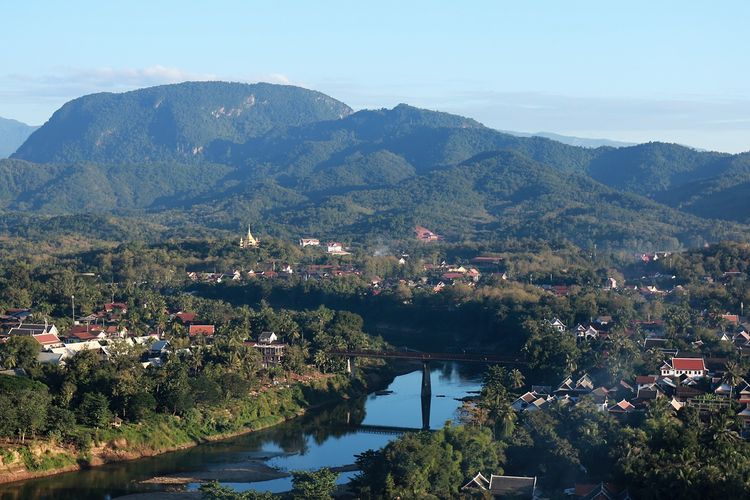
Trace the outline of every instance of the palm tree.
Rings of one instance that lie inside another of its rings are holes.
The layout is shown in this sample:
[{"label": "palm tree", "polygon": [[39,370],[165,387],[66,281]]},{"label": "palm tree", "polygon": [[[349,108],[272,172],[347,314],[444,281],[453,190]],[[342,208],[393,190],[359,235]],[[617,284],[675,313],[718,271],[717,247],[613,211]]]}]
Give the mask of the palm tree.
[{"label": "palm tree", "polygon": [[523,387],[525,382],[525,378],[519,369],[514,369],[509,372],[508,376],[508,380],[509,386],[513,389],[519,389]]},{"label": "palm tree", "polygon": [[724,375],[722,378],[722,382],[723,382],[730,386],[730,399],[734,398],[733,397],[733,390],[735,386],[739,384],[742,380],[742,374],[743,370],[738,363],[734,361],[726,362]]}]

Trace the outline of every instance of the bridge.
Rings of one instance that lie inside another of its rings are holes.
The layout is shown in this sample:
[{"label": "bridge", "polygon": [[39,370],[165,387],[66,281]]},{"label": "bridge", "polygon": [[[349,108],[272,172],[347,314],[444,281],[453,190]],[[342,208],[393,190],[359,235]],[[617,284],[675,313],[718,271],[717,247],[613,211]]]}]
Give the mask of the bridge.
[{"label": "bridge", "polygon": [[353,373],[356,358],[397,359],[422,361],[422,369],[421,399],[422,419],[422,430],[429,430],[431,399],[431,376],[429,366],[430,361],[470,362],[477,363],[523,365],[527,362],[515,357],[502,355],[479,353],[454,353],[424,352],[412,350],[399,351],[395,350],[387,351],[363,350],[332,350],[327,353],[332,356],[345,357],[347,361],[347,373]]},{"label": "bridge", "polygon": [[444,361],[467,362],[498,364],[526,364],[526,362],[515,357],[503,355],[480,353],[450,353],[428,352],[409,350],[399,351],[395,350],[391,351],[357,350],[332,350],[327,353],[333,356],[338,356],[347,357],[348,359],[357,358],[400,359],[409,360],[417,360],[425,362],[434,361]]}]

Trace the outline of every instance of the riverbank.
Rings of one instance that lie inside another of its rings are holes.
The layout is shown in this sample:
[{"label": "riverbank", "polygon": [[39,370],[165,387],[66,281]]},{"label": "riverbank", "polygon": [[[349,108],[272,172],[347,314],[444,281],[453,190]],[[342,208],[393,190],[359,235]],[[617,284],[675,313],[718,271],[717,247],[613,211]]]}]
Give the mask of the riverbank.
[{"label": "riverbank", "polygon": [[240,400],[233,400],[222,406],[196,409],[181,417],[169,415],[154,415],[139,424],[123,424],[118,428],[96,429],[77,428],[76,441],[89,446],[60,445],[50,441],[30,441],[25,444],[7,444],[0,448],[0,483],[8,483],[64,473],[115,462],[135,460],[193,447],[203,443],[225,439],[271,427],[298,417],[315,408],[358,396],[386,387],[401,370],[390,366],[363,369],[355,379],[342,375],[326,376],[288,385],[272,386]]}]

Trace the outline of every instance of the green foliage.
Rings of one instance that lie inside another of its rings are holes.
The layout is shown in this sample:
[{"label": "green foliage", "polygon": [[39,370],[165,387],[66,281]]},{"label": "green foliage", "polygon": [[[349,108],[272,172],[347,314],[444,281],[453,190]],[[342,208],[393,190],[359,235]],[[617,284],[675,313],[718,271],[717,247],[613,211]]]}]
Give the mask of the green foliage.
[{"label": "green foliage", "polygon": [[16,436],[23,442],[27,435],[33,436],[46,427],[47,419],[47,412],[51,401],[48,389],[44,384],[21,377],[0,375],[0,436],[8,438]]},{"label": "green foliage", "polygon": [[335,488],[335,484],[338,474],[333,472],[328,468],[323,468],[316,471],[292,471],[293,478],[292,481],[293,487],[292,498],[296,500],[327,500],[333,498],[332,495]]},{"label": "green foliage", "polygon": [[108,425],[112,415],[109,409],[109,400],[104,394],[98,393],[86,392],[83,396],[77,410],[77,418],[82,424],[97,428],[103,427]]},{"label": "green foliage", "polygon": [[220,485],[217,481],[213,481],[201,484],[199,488],[202,500],[271,500],[274,498],[274,494],[263,492],[250,491],[244,492],[237,492],[228,487]]},{"label": "green foliage", "polygon": [[351,484],[362,498],[422,498],[427,497],[456,498],[465,478],[474,476],[477,472],[502,474],[505,460],[504,444],[494,440],[489,429],[447,426],[443,429],[433,433],[406,434],[379,451],[368,451],[358,456],[357,463],[361,471]]}]

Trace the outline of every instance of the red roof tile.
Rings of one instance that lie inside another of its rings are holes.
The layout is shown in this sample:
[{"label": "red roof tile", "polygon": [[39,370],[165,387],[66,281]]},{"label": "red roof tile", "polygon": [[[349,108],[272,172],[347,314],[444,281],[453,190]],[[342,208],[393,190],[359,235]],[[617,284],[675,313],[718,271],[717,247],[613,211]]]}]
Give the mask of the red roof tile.
[{"label": "red roof tile", "polygon": [[706,370],[703,358],[672,358],[672,367],[676,370],[685,371],[683,370],[694,371],[704,371]]},{"label": "red roof tile", "polygon": [[60,339],[54,334],[41,334],[39,335],[33,335],[33,337],[40,345],[45,346],[57,344],[61,343]]},{"label": "red roof tile", "polygon": [[203,335],[213,335],[215,330],[214,325],[190,325],[189,332],[191,336],[200,334]]}]

